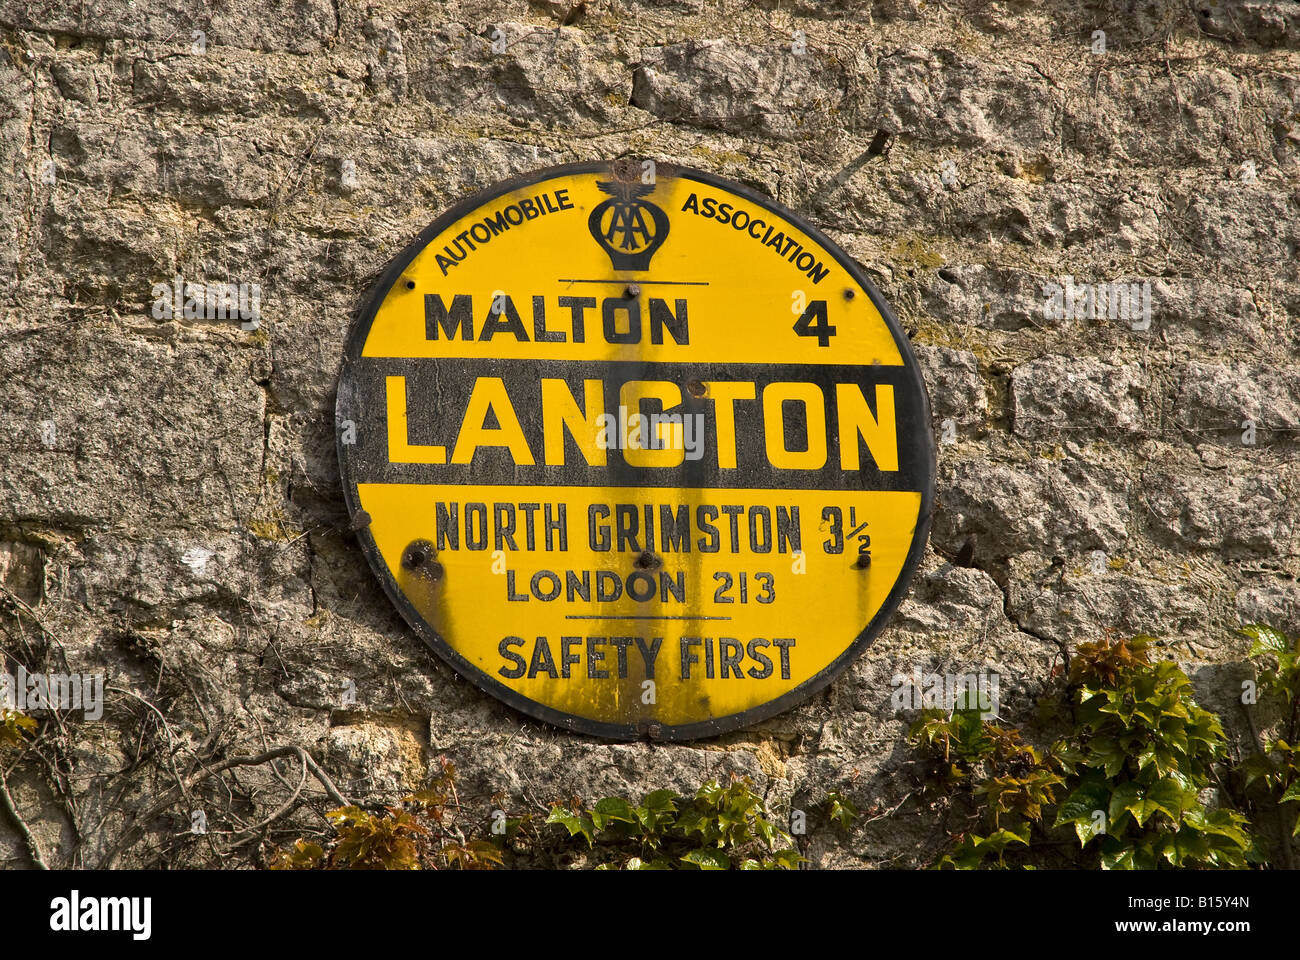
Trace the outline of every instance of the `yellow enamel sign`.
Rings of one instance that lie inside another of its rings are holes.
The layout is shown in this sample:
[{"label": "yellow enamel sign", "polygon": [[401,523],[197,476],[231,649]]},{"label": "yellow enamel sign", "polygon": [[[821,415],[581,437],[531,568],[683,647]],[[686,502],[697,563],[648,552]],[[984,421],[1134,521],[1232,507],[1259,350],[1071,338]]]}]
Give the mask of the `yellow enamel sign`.
[{"label": "yellow enamel sign", "polygon": [[566,165],[498,184],[444,214],[391,264],[365,303],[349,335],[338,392],[339,455],[346,498],[362,545],[383,587],[414,629],[460,674],[525,713],[577,731],[618,738],[684,739],[721,733],[772,715],[823,688],[871,641],[900,601],[924,546],[933,495],[934,453],[927,395],[907,343],[885,302],[851,259],[810,224],[746,187],[704,173],[644,163]]}]

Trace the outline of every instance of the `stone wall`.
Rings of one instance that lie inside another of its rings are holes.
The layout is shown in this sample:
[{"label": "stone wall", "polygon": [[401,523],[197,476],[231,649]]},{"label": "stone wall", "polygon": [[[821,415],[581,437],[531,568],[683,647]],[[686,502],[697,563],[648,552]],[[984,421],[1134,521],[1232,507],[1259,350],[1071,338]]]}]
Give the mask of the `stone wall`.
[{"label": "stone wall", "polygon": [[[103,0],[98,4],[0,0],[0,501],[0,640],[9,668],[103,672],[110,688],[102,720],[46,720],[40,748],[7,775],[12,795],[51,864],[101,864],[132,821],[144,828],[114,863],[258,863],[259,843],[190,842],[190,810],[200,808],[223,830],[257,823],[293,794],[298,766],[246,768],[227,795],[206,787],[168,803],[179,770],[284,744],[305,746],[353,799],[392,799],[418,784],[441,755],[457,763],[466,792],[506,790],[518,804],[696,784],[732,772],[750,776],[777,811],[806,807],[835,787],[883,815],[865,818],[845,840],[819,832],[807,846],[813,866],[916,865],[934,857],[944,833],[916,798],[891,679],[912,669],[999,672],[1004,716],[1018,717],[1067,647],[1111,631],[1155,633],[1196,674],[1201,699],[1233,721],[1239,622],[1261,620],[1300,631],[1300,329],[1300,3],[1221,0],[1080,3],[1061,0],[633,0],[353,3],[348,0]],[[530,722],[458,678],[415,638],[381,593],[347,526],[334,451],[333,394],[348,319],[382,266],[443,209],[475,188],[543,165],[640,154],[712,171],[753,186],[810,218],[861,263],[896,308],[925,368],[942,446],[932,546],[908,600],[876,644],[825,692],[773,721],[712,741],[673,745],[603,743]],[[174,278],[260,284],[262,323],[154,319],[152,287]],[[1150,283],[1150,326],[1050,311],[1044,284]],[[19,835],[0,817],[0,865],[29,863]],[[273,840],[320,819],[303,808]]]}]

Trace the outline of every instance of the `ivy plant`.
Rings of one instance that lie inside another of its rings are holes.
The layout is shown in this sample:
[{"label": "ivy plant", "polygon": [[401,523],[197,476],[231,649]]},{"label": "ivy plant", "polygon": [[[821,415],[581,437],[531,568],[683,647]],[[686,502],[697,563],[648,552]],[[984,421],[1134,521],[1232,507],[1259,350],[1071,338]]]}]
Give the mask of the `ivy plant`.
[{"label": "ivy plant", "polygon": [[429,786],[404,798],[401,805],[385,806],[379,811],[369,811],[353,804],[326,812],[335,835],[324,843],[298,839],[292,847],[278,851],[271,860],[270,869],[318,869],[409,870],[428,868],[490,869],[503,863],[505,846],[526,826],[529,817],[495,817],[468,825],[455,789],[455,766],[443,760],[440,771]]},{"label": "ivy plant", "polygon": [[1242,627],[1240,632],[1253,640],[1248,656],[1261,662],[1263,667],[1258,676],[1257,703],[1282,717],[1276,725],[1277,735],[1265,737],[1260,749],[1242,763],[1243,784],[1248,791],[1257,783],[1264,788],[1273,803],[1283,808],[1291,824],[1290,837],[1300,836],[1300,698],[1300,634],[1289,640],[1283,632],[1268,626],[1255,624]]},{"label": "ivy plant", "polygon": [[651,790],[636,805],[616,795],[599,799],[593,806],[553,804],[545,823],[553,826],[549,833],[534,827],[532,814],[509,816],[499,809],[471,823],[456,792],[454,766],[444,761],[441,772],[429,786],[404,798],[401,804],[371,811],[352,804],[326,813],[334,835],[321,842],[299,838],[292,846],[277,851],[270,863],[271,869],[490,869],[505,865],[508,853],[558,854],[573,840],[586,841],[587,862],[601,869],[792,869],[801,861],[789,834],[775,825],[749,780],[737,780],[724,787],[710,780],[689,797],[670,790]]},{"label": "ivy plant", "polygon": [[1209,808],[1200,795],[1214,780],[1214,765],[1226,760],[1226,741],[1218,717],[1194,703],[1189,678],[1174,662],[1151,660],[1152,638],[1141,636],[1128,640],[1081,644],[1073,657],[1063,692],[1073,711],[1068,732],[1044,750],[1023,741],[1020,731],[983,719],[979,711],[959,704],[950,712],[926,710],[909,731],[913,741],[928,750],[935,765],[932,790],[963,793],[974,809],[970,826],[936,865],[967,869],[982,866],[1034,865],[1035,851],[1049,848],[1061,831],[1072,830],[1087,863],[1106,869],[1152,869],[1158,867],[1243,867],[1262,858],[1243,815],[1229,808]]},{"label": "ivy plant", "polygon": [[667,789],[651,791],[635,806],[620,797],[605,797],[589,808],[553,806],[546,821],[563,827],[571,838],[582,837],[600,860],[600,869],[795,869],[801,860],[790,835],[770,821],[761,797],[755,794],[748,779],[739,779],[724,787],[711,780],[687,798]]},{"label": "ivy plant", "polygon": [[1226,758],[1226,740],[1218,717],[1194,703],[1189,677],[1172,661],[1150,662],[1151,637],[1138,637],[1126,642],[1082,644],[1071,665],[1071,685],[1078,702],[1074,735],[1054,746],[1052,758],[1068,779],[1069,795],[1056,813],[1055,826],[1072,825],[1082,846],[1096,848],[1102,868],[1153,868],[1163,863],[1175,867],[1244,867],[1255,851],[1245,816],[1226,808],[1208,809],[1199,793],[1211,784],[1214,764]]},{"label": "ivy plant", "polygon": [[36,720],[19,712],[6,708],[0,707],[0,746],[18,746],[23,743],[25,734],[29,733],[37,728],[38,724]]}]

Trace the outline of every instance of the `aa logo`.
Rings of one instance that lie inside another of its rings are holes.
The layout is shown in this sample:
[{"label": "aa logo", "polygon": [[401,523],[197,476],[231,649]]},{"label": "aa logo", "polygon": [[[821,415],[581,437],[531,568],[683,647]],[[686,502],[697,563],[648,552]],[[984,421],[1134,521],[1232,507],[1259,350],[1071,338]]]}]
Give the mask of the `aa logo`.
[{"label": "aa logo", "polygon": [[614,270],[649,270],[651,258],[667,238],[670,223],[664,210],[641,198],[653,192],[655,185],[619,181],[605,182],[597,181],[597,187],[611,197],[594,207],[587,223],[591,234],[610,256]]}]

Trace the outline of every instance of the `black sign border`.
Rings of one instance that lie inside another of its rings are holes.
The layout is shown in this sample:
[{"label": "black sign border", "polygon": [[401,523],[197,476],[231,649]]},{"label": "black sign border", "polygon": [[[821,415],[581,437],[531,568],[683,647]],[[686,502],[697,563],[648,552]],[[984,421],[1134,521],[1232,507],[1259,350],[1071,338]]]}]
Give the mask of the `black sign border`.
[{"label": "black sign border", "polygon": [[[899,607],[922,560],[931,524],[938,462],[928,392],[911,346],[890,306],[859,265],[821,231],[798,214],[749,187],[711,173],[664,163],[659,167],[674,178],[693,181],[730,192],[792,223],[826,250],[864,290],[888,326],[906,368],[914,373],[920,392],[922,417],[913,427],[921,431],[929,454],[923,458],[922,501],[916,529],[904,566],[880,609],[849,646],[820,672],[787,693],[744,711],[688,724],[618,724],[579,717],[531,700],[485,673],[453,649],[421,616],[398,587],[366,524],[355,532],[369,566],[391,601],[418,636],[461,677],[521,713],[571,731],[614,740],[684,741],[714,737],[750,726],[791,709],[824,689],[872,644]],[[603,173],[614,177],[614,165],[630,162],[625,158],[617,161],[589,161],[552,166],[503,180],[458,202],[430,224],[390,262],[363,300],[345,340],[343,361],[336,389],[335,420],[336,447],[345,502],[354,521],[361,509],[338,423],[346,419],[343,405],[354,359],[359,358],[376,314],[390,290],[420,252],[452,223],[499,196],[564,176]]]}]

